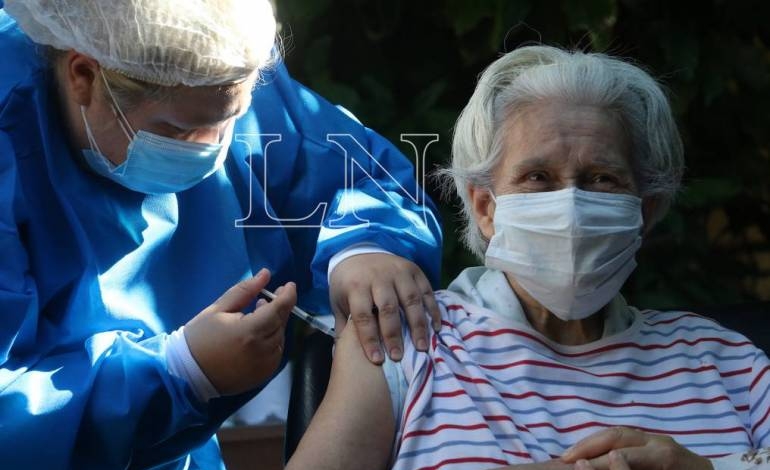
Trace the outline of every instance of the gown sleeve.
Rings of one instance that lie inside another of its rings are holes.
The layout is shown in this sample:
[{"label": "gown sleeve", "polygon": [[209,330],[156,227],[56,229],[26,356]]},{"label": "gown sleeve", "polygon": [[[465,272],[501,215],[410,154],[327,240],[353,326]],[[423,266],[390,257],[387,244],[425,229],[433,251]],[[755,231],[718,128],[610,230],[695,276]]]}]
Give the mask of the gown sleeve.
[{"label": "gown sleeve", "polygon": [[[214,400],[206,404],[198,402],[189,385],[168,373],[165,357],[167,334],[154,335],[139,324],[119,330],[100,330],[100,312],[94,310],[92,325],[82,325],[83,341],[63,344],[56,339],[72,333],[66,319],[46,312],[39,297],[39,281],[32,270],[30,260],[34,254],[27,249],[26,208],[11,144],[4,133],[0,132],[0,468],[140,468],[180,458],[206,442],[227,414],[216,410],[223,405]],[[71,292],[68,302],[88,296],[89,292]],[[45,303],[55,309],[56,299]],[[96,275],[87,271],[83,276]]]},{"label": "gown sleeve", "polygon": [[[413,261],[421,267],[435,287],[439,282],[442,234],[435,206],[417,182],[415,166],[390,142],[362,124],[348,111],[331,103],[290,77],[282,63],[263,80],[270,86],[258,86],[253,97],[253,119],[243,119],[237,131],[240,136],[261,136],[261,144],[256,139],[248,152],[242,152],[241,159],[253,156],[252,171],[263,188],[293,247],[298,285],[312,286],[313,294],[327,299],[316,302],[321,310],[328,310],[328,293],[327,270],[331,257],[352,246],[375,245],[381,249]],[[422,140],[414,147],[423,154]],[[306,307],[314,304],[305,296]],[[244,146],[235,145],[236,155]],[[268,147],[266,141],[279,140]]]},{"label": "gown sleeve", "polygon": [[[410,260],[420,266],[435,289],[439,284],[442,237],[441,228],[435,205],[417,181],[423,175],[416,175],[415,167],[396,147],[383,137],[360,123],[347,111],[341,110],[349,121],[348,125],[354,129],[355,133],[330,136],[326,138],[346,155],[346,182],[331,201],[330,209],[321,226],[313,266],[314,281],[317,286],[328,288],[327,270],[330,259],[336,254],[354,245],[372,244],[386,251]],[[419,171],[423,171],[422,166],[418,166]]]}]

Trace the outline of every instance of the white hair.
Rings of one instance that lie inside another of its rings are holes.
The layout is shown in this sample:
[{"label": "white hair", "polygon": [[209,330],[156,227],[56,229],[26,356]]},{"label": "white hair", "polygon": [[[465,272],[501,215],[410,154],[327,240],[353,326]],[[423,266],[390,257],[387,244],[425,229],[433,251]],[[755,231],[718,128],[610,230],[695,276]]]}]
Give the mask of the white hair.
[{"label": "white hair", "polygon": [[684,167],[682,143],[667,99],[659,84],[641,68],[613,57],[598,53],[571,52],[548,46],[527,46],[509,52],[491,64],[481,75],[474,93],[458,118],[454,132],[451,167],[438,171],[444,180],[444,189],[455,189],[462,201],[465,224],[462,241],[474,254],[483,258],[487,243],[475,221],[467,185],[491,189],[493,172],[503,152],[503,130],[505,121],[528,106],[539,101],[558,99],[569,103],[588,104],[603,107],[621,120],[631,141],[631,161],[641,198],[653,198],[657,201],[652,215],[645,223],[650,227],[664,216],[679,187]]}]

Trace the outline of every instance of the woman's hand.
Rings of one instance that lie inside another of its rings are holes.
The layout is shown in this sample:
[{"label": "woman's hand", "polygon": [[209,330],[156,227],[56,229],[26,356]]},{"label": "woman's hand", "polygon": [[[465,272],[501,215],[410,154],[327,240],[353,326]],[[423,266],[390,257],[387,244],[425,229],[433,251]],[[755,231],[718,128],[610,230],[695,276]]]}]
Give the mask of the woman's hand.
[{"label": "woman's hand", "polygon": [[412,262],[398,256],[382,253],[371,253],[351,256],[335,267],[330,277],[330,294],[332,307],[335,313],[335,329],[339,332],[344,328],[349,317],[353,322],[368,360],[379,365],[384,359],[379,338],[383,338],[385,349],[393,360],[401,360],[403,353],[402,333],[399,306],[403,307],[413,342],[418,350],[427,351],[427,322],[425,310],[430,314],[434,330],[440,330],[440,313],[429,282],[420,268]]},{"label": "woman's hand", "polygon": [[614,467],[608,453],[618,453],[626,466],[632,470],[714,470],[708,459],[691,452],[668,436],[653,434],[625,427],[613,427],[596,433],[582,440],[565,452],[561,459],[568,463],[574,463],[580,460],[590,459],[590,465],[597,470],[616,470],[625,468],[617,461]]},{"label": "woman's hand", "polygon": [[255,310],[248,315],[240,312],[253,301],[270,280],[270,272],[263,268],[255,277],[242,281],[228,290],[216,301],[188,322],[184,329],[184,335],[191,353],[201,369],[218,392],[223,395],[235,394],[252,389],[267,380],[279,366],[283,353],[285,328],[291,309],[296,304],[296,289],[294,283],[288,283],[276,290],[276,298],[270,302],[259,301]]},{"label": "woman's hand", "polygon": [[[560,460],[556,459],[547,461],[512,465],[495,469],[496,470],[573,470],[573,465],[565,463]],[[613,470],[621,470],[619,469],[610,469]]]},{"label": "woman's hand", "polygon": [[[620,452],[616,450],[612,450],[607,454],[609,470],[631,470]],[[576,462],[574,470],[596,470],[589,461],[582,459]]]}]

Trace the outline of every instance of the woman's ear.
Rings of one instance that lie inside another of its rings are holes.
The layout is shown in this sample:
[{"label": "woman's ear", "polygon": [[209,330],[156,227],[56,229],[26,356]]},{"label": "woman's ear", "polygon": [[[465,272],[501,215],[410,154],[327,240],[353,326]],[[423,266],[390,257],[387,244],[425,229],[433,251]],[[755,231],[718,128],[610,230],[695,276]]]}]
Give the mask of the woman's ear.
[{"label": "woman's ear", "polygon": [[643,198],[642,205],[643,229],[642,234],[646,236],[651,230],[655,224],[659,221],[655,219],[656,213],[660,206],[660,200],[652,195],[652,197]]},{"label": "woman's ear", "polygon": [[476,223],[485,239],[489,240],[494,234],[494,227],[493,222],[495,206],[496,205],[488,189],[475,186],[471,184],[467,184],[467,189],[471,206],[472,214]]},{"label": "woman's ear", "polygon": [[62,67],[60,76],[63,80],[63,84],[68,91],[72,98],[78,105],[89,106],[94,96],[96,87],[96,79],[100,67],[97,61],[74,50],[70,50],[66,54],[59,65]]}]

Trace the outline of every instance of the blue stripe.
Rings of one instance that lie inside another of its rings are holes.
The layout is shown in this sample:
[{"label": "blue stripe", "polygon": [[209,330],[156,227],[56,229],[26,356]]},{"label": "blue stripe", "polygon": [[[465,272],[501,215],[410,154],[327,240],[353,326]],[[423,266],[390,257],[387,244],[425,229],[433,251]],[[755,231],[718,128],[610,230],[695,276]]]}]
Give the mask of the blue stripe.
[{"label": "blue stripe", "polygon": [[[577,413],[587,413],[592,416],[596,416],[613,419],[632,418],[647,419],[652,421],[675,422],[688,421],[698,419],[718,419],[736,416],[735,412],[731,411],[713,414],[696,414],[679,417],[662,416],[639,413],[619,414],[608,414],[586,409],[575,408],[562,410],[557,412],[544,407],[539,407],[522,410],[509,408],[504,400],[500,398],[489,398],[483,399],[479,397],[470,397],[477,402],[493,402],[500,403],[508,409],[506,414],[511,417],[524,416],[542,412],[551,417],[560,417]],[[431,417],[439,413],[443,413],[454,415],[469,412],[477,412],[483,415],[483,411],[474,406],[460,409],[436,408],[432,409],[429,413],[422,413],[426,416]],[[519,423],[525,426],[527,423]]]},{"label": "blue stripe", "polygon": [[740,448],[734,452],[737,452],[747,450],[751,443],[745,442],[723,442],[718,442],[697,443],[687,444],[685,447],[689,449],[696,448],[703,448],[714,447],[715,453],[722,453],[725,451],[721,448],[729,446],[736,447]]},{"label": "blue stripe", "polygon": [[[728,447],[738,447],[734,452],[737,452],[749,450],[751,446],[749,442],[743,441],[726,442],[722,441],[711,442],[691,443],[686,445],[682,443],[680,438],[680,444],[689,449],[700,448],[708,448],[712,447],[720,453],[724,452],[721,448]],[[576,441],[571,443],[563,443],[551,438],[538,438],[538,442],[544,445],[552,446],[556,448],[554,452],[548,452],[549,454],[560,455],[569,447],[570,447],[580,441]]]},{"label": "blue stripe", "polygon": [[[766,386],[763,393],[762,394],[758,400],[754,401],[754,405],[755,407],[763,403],[767,396],[770,391],[770,387]],[[763,383],[767,383],[768,377],[770,377],[770,371],[768,371],[760,382],[757,383],[758,386]],[[767,407],[762,407],[765,408]]]},{"label": "blue stripe", "polygon": [[[686,318],[692,318],[686,315],[694,314],[698,315],[697,313],[688,311],[667,311],[649,310],[641,311],[644,322],[652,320],[658,321],[663,320],[669,320],[680,317],[679,320]],[[701,316],[703,318],[709,318]]]},{"label": "blue stripe", "polygon": [[[587,368],[630,363],[645,366],[654,366],[667,361],[675,359],[679,359],[700,360],[709,356],[716,362],[724,362],[734,360],[744,360],[755,355],[755,351],[740,355],[736,355],[720,356],[711,351],[706,351],[696,355],[682,353],[678,353],[648,361],[644,361],[639,359],[629,358],[581,364],[575,364],[575,366]],[[519,344],[497,348],[490,348],[480,347],[468,349],[468,353],[479,353],[492,354],[513,352],[522,349],[528,350],[538,355],[562,364],[563,358],[545,354],[526,345]]]},{"label": "blue stripe", "polygon": [[[579,370],[571,372],[584,372],[590,374],[597,374],[586,369],[597,367],[605,367],[609,365],[613,365],[629,363],[636,363],[645,366],[656,365],[650,363],[659,361],[653,361],[647,362],[631,359],[619,359],[621,360],[608,361],[598,364],[574,365],[569,365]],[[468,368],[477,368],[485,371],[485,374],[494,369],[487,369],[492,364],[482,364],[477,361],[471,360],[458,360],[454,361]],[[695,356],[688,356],[687,359],[693,360],[697,358],[701,358],[706,355],[712,355],[712,353],[708,352]],[[750,353],[743,357],[733,357],[733,359],[744,359],[754,354]],[[665,359],[680,359],[676,356],[685,356],[682,354],[671,356]],[[548,358],[554,361],[555,365],[561,365],[564,364],[556,359]],[[606,371],[597,373],[606,373],[625,372],[624,371]]]},{"label": "blue stripe", "polygon": [[[425,417],[430,418],[439,413],[456,414],[460,414],[470,412],[476,412],[482,414],[478,408],[474,406],[462,408],[461,409],[433,408],[426,410],[421,413],[421,416]],[[499,398],[494,401],[501,401]]]},{"label": "blue stripe", "polygon": [[407,452],[403,452],[398,455],[397,460],[401,460],[411,458],[422,455],[435,452],[448,447],[459,446],[486,447],[500,448],[500,445],[498,441],[482,441],[460,440],[454,440],[452,441],[446,441],[436,446],[427,448],[423,448],[416,450]]},{"label": "blue stripe", "polygon": [[448,319],[456,328],[466,323],[470,323],[475,326],[481,325],[489,320],[489,317],[480,315],[478,316],[463,317],[456,321],[450,321],[454,319],[448,318]]},{"label": "blue stripe", "polygon": [[758,439],[757,440],[755,444],[761,447],[767,447],[770,443],[766,443],[765,440],[766,439],[770,436],[770,429],[767,429],[764,434]]},{"label": "blue stripe", "polygon": [[[723,386],[723,382],[719,380],[708,382],[702,384],[694,383],[687,383],[667,388],[652,390],[637,390],[630,392],[626,388],[613,387],[605,385],[563,381],[552,380],[523,377],[519,377],[507,380],[500,380],[490,376],[486,376],[489,381],[500,385],[510,386],[519,382],[530,382],[538,384],[551,385],[557,385],[571,388],[576,387],[590,388],[604,390],[625,395],[631,394],[648,395],[658,395],[689,388],[704,389],[714,386]],[[452,373],[441,375],[435,375],[434,381],[453,380],[457,380]],[[748,390],[748,386],[725,390],[728,394],[743,393]]]},{"label": "blue stripe", "polygon": [[640,330],[639,333],[646,336],[651,335],[655,335],[663,337],[669,337],[676,333],[680,331],[686,331],[690,332],[701,331],[714,331],[719,333],[723,333],[732,332],[732,331],[711,324],[709,327],[705,325],[688,327],[689,326],[681,326],[674,328],[674,329],[664,333],[664,332],[653,329],[649,330]]}]

